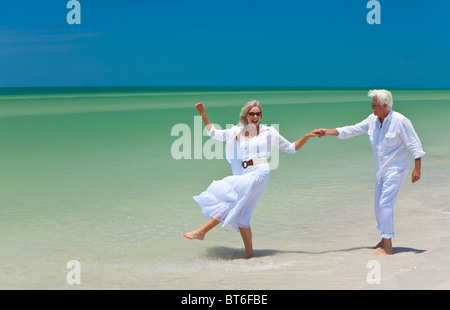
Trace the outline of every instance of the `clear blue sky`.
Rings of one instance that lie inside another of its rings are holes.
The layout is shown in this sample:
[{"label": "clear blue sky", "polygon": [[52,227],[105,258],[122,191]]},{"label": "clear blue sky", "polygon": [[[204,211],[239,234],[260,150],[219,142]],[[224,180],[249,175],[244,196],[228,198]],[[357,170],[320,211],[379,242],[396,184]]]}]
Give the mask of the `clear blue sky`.
[{"label": "clear blue sky", "polygon": [[366,20],[368,0],[269,0],[161,0],[155,1],[81,0],[81,25],[69,25],[66,20],[68,0],[0,1],[0,87],[55,86],[265,86],[450,88],[450,1],[433,1],[381,0],[381,25],[369,25]]}]

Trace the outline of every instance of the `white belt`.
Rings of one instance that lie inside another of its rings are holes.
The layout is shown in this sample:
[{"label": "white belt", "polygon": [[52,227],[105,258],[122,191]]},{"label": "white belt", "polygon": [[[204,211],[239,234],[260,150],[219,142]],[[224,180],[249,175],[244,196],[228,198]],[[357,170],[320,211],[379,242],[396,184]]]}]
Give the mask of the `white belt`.
[{"label": "white belt", "polygon": [[245,170],[248,166],[255,165],[264,163],[268,163],[268,159],[266,158],[255,158],[253,159],[248,161],[244,161],[242,162],[242,166]]}]

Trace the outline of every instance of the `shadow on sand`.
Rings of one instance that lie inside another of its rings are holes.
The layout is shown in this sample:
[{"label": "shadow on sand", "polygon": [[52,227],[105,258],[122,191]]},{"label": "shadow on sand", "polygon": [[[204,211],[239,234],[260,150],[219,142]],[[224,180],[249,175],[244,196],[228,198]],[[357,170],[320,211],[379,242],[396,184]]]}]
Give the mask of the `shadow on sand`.
[{"label": "shadow on sand", "polygon": [[396,254],[411,252],[415,254],[420,254],[426,252],[426,250],[417,249],[408,247],[393,247],[394,256]]},{"label": "shadow on sand", "polygon": [[[351,248],[334,250],[320,251],[315,252],[311,251],[296,251],[294,250],[290,251],[270,249],[255,249],[254,252],[256,258],[260,257],[264,257],[271,256],[282,253],[293,253],[315,255],[320,255],[329,253],[348,252],[360,250],[364,249],[375,250],[371,247],[353,247]],[[218,246],[214,247],[211,247],[206,250],[205,256],[210,259],[226,259],[230,260],[243,258],[242,257],[245,253],[244,249],[240,249],[225,247]],[[415,254],[419,254],[427,251],[413,248],[405,247],[393,247],[394,254],[406,253],[411,252]]]}]

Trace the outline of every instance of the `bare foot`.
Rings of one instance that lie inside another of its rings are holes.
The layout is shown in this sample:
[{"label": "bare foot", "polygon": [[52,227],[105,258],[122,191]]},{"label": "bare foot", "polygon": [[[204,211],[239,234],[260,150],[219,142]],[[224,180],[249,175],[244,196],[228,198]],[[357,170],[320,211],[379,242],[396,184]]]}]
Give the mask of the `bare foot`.
[{"label": "bare foot", "polygon": [[186,233],[184,232],[182,233],[184,237],[188,238],[189,239],[194,239],[203,240],[205,235],[205,234],[198,231],[199,230],[194,230],[194,231]]},{"label": "bare foot", "polygon": [[240,258],[242,259],[250,259],[254,257],[254,253],[247,254],[247,253]]},{"label": "bare foot", "polygon": [[382,239],[377,245],[377,246],[373,248],[382,248],[380,249],[373,254],[377,255],[383,255],[381,256],[392,255],[393,253],[392,244],[392,240],[390,239]]}]

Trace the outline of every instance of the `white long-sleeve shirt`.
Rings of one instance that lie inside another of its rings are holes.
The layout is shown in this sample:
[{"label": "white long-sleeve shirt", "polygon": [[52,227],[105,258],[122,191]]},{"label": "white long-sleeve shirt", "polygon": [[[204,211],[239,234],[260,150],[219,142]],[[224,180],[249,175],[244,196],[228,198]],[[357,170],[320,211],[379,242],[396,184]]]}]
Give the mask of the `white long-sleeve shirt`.
[{"label": "white long-sleeve shirt", "polygon": [[358,135],[368,133],[373,153],[377,180],[380,182],[382,178],[388,170],[395,169],[409,169],[409,157],[408,150],[415,160],[425,155],[419,138],[412,125],[411,121],[401,114],[391,110],[381,125],[378,117],[372,114],[360,123],[350,126],[341,127],[335,129],[339,132],[338,138],[345,139]]},{"label": "white long-sleeve shirt", "polygon": [[240,138],[240,142],[236,141],[236,136],[239,135],[244,127],[242,126],[233,126],[232,128],[223,130],[216,129],[213,125],[210,131],[206,133],[213,139],[227,142],[226,147],[226,158],[231,163],[233,172],[235,174],[240,174],[241,165],[242,161],[248,161],[257,158],[268,158],[274,146],[287,153],[295,153],[295,143],[289,141],[279,134],[279,133],[274,127],[270,127],[260,124],[259,127],[259,134],[255,137],[248,139],[242,136]]}]

